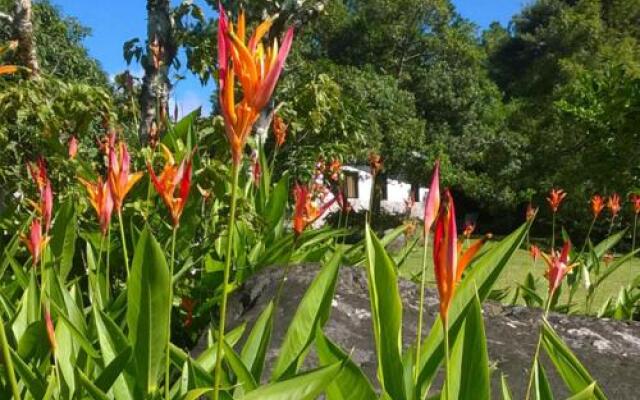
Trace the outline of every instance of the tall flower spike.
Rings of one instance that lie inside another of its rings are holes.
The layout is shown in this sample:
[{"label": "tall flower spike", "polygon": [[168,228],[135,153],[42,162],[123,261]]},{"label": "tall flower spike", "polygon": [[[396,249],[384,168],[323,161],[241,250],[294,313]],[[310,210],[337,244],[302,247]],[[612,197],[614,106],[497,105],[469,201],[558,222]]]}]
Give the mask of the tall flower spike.
[{"label": "tall flower spike", "polygon": [[118,153],[112,147],[109,152],[109,159],[108,178],[111,189],[114,205],[116,210],[121,210],[124,199],[130,190],[142,177],[142,172],[138,172],[131,174],[129,173],[130,167],[130,155],[124,142],[118,143]]},{"label": "tall flower spike", "polygon": [[[272,25],[271,19],[265,21],[259,25],[247,43],[245,36],[245,12],[241,12],[235,33],[228,20],[224,8],[219,3],[218,39],[218,64],[220,103],[222,114],[225,124],[225,131],[231,147],[233,161],[236,165],[240,163],[246,140],[263,108],[267,105],[274,91],[292,44],[293,36],[293,27],[286,32],[281,48],[275,39],[272,46],[263,46],[262,41]],[[236,75],[242,89],[243,98],[236,104],[234,89]]]},{"label": "tall flower spike", "polygon": [[621,210],[620,197],[617,193],[613,193],[608,199],[607,203],[607,207],[611,213],[612,217],[616,217],[620,211]]},{"label": "tall flower spike", "polygon": [[312,224],[326,212],[337,200],[337,196],[335,196],[330,200],[319,205],[312,200],[312,195],[307,186],[296,183],[293,190],[293,195],[295,203],[293,221],[293,229],[296,236],[302,235],[307,226]]},{"label": "tall flower spike", "polygon": [[41,215],[44,221],[45,233],[50,230],[52,218],[53,200],[53,194],[44,159],[40,157],[35,165],[31,164],[28,164],[28,168],[33,180],[37,187],[39,192],[39,204],[32,203],[34,207]]},{"label": "tall flower spike", "polygon": [[107,182],[103,182],[101,177],[99,177],[97,182],[89,182],[79,177],[80,182],[86,187],[90,202],[97,214],[101,228],[102,235],[106,235],[110,224],[114,204],[109,183]]},{"label": "tall flower spike", "polygon": [[[165,145],[161,144],[165,160],[165,164],[163,169],[159,176],[156,175],[151,165],[147,163],[148,170],[155,188],[170,212],[174,226],[178,225],[189,195],[191,184],[192,158],[191,154],[185,157],[182,161],[179,166],[177,166],[173,155]],[[179,188],[177,197],[175,197],[176,188]]]},{"label": "tall flower spike", "polygon": [[275,139],[276,145],[279,148],[283,146],[286,140],[287,132],[287,126],[284,121],[279,115],[275,115],[273,119],[273,131]]},{"label": "tall flower spike", "polygon": [[633,206],[634,211],[635,215],[640,214],[640,195],[636,194],[633,194],[631,197],[631,202]]},{"label": "tall flower spike", "polygon": [[547,197],[547,200],[554,214],[558,211],[560,205],[566,196],[566,192],[563,191],[565,190],[559,189],[555,189],[555,188],[550,191],[549,197]]},{"label": "tall flower spike", "polygon": [[49,241],[49,237],[42,234],[42,225],[39,219],[34,218],[31,223],[30,227],[29,236],[21,235],[20,234],[20,238],[26,246],[29,251],[32,255],[33,265],[39,264],[41,257],[43,251]]},{"label": "tall flower spike", "polygon": [[458,265],[457,258],[457,229],[455,219],[455,212],[453,200],[449,191],[447,190],[444,195],[444,203],[441,207],[436,222],[433,251],[435,276],[440,299],[440,315],[443,320],[447,320],[449,306],[454,294],[456,279],[458,275],[457,270]]},{"label": "tall flower spike", "polygon": [[430,229],[437,216],[440,205],[440,198],[439,177],[440,163],[438,159],[435,164],[431,182],[428,194],[425,199],[424,212],[424,235],[427,236]]},{"label": "tall flower spike", "polygon": [[605,203],[603,197],[598,194],[597,194],[593,196],[592,197],[590,201],[591,209],[594,218],[597,218],[605,207]]}]

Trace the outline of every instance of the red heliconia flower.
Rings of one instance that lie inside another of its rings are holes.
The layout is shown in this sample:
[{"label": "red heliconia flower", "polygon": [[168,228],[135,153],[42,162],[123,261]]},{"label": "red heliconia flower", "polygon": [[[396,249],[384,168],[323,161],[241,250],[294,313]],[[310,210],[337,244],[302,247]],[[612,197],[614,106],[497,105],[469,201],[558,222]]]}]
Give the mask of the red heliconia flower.
[{"label": "red heliconia flower", "polygon": [[530,247],[529,251],[530,255],[535,263],[540,256],[541,254],[541,251],[539,247],[535,245],[532,244]]},{"label": "red heliconia flower", "polygon": [[550,191],[549,197],[547,197],[547,201],[548,201],[553,212],[555,213],[557,212],[560,205],[566,196],[566,192],[563,191],[565,190],[559,189],[555,189],[555,188]]},{"label": "red heliconia flower", "polygon": [[293,221],[293,227],[294,233],[298,236],[302,234],[306,227],[310,225],[323,215],[332,204],[336,201],[337,197],[334,196],[331,200],[320,205],[318,205],[313,200],[310,192],[307,186],[296,183],[293,190],[293,195],[295,203]]},{"label": "red heliconia flower", "polygon": [[41,156],[35,165],[33,164],[28,164],[27,166],[32,178],[38,189],[40,199],[38,204],[31,202],[35,209],[39,212],[43,219],[46,233],[50,230],[52,218],[53,200],[53,194],[50,181],[48,177],[45,160]]},{"label": "red heliconia flower", "polygon": [[535,216],[537,211],[536,207],[535,209],[530,201],[527,206],[526,213],[526,220],[529,221],[531,221]]},{"label": "red heliconia flower", "polygon": [[77,138],[73,135],[69,138],[68,145],[68,154],[70,159],[75,159],[76,156],[78,151],[78,142]]},{"label": "red heliconia flower", "polygon": [[[176,164],[173,155],[167,147],[162,144],[161,145],[165,159],[165,164],[163,170],[157,177],[151,165],[147,162],[147,167],[153,183],[156,190],[163,200],[165,204],[169,209],[174,226],[178,226],[180,218],[187,201],[191,186],[192,156],[190,155],[184,158],[178,167]],[[178,196],[174,197],[175,189],[179,187]]]},{"label": "red heliconia flower", "polygon": [[440,167],[439,159],[435,164],[431,182],[427,196],[425,197],[424,212],[424,224],[423,226],[425,239],[427,236],[433,223],[437,217],[440,205],[439,171]]},{"label": "red heliconia flower", "polygon": [[257,151],[253,151],[251,157],[251,174],[252,180],[255,186],[259,186],[262,170],[261,172],[261,167]]},{"label": "red heliconia flower", "polygon": [[599,194],[595,194],[591,199],[590,202],[592,214],[593,214],[594,218],[597,218],[605,207],[605,203],[603,198]]},{"label": "red heliconia flower", "polygon": [[617,193],[613,193],[608,199],[607,203],[607,207],[611,213],[612,217],[616,217],[619,213],[621,209],[620,198],[618,194]]},{"label": "red heliconia flower", "polygon": [[182,297],[181,302],[181,307],[185,310],[186,314],[184,321],[184,328],[188,328],[192,325],[193,321],[193,313],[196,303],[196,301],[190,298],[186,297]]},{"label": "red heliconia flower", "polygon": [[47,334],[47,335],[51,348],[52,351],[54,354],[57,348],[57,344],[55,334],[55,330],[51,316],[49,311],[45,307],[44,313],[44,317]]},{"label": "red heliconia flower", "polygon": [[337,159],[333,159],[329,165],[328,168],[329,176],[330,174],[330,179],[334,181],[338,181],[340,176],[340,172],[342,167],[341,161]]},{"label": "red heliconia flower", "polygon": [[[218,40],[218,50],[220,107],[225,124],[225,132],[231,148],[233,162],[238,165],[242,157],[242,153],[251,130],[262,110],[268,103],[274,91],[286,59],[290,50],[293,38],[293,28],[288,28],[280,49],[276,40],[271,47],[263,45],[262,40],[269,31],[274,19],[269,19],[261,23],[247,42],[246,37],[245,16],[242,10],[235,30],[229,22],[224,8],[219,3]],[[237,104],[235,100],[235,80],[237,76],[242,89],[243,99]]]},{"label": "red heliconia flower", "polygon": [[284,121],[279,115],[275,115],[273,119],[273,131],[275,139],[276,146],[279,148],[283,146],[286,140],[288,126],[286,125]]},{"label": "red heliconia flower", "polygon": [[130,190],[143,176],[142,172],[138,172],[131,174],[129,173],[130,167],[130,156],[125,142],[120,142],[118,146],[118,152],[113,147],[109,151],[108,180],[110,185],[116,211],[121,210],[124,199]]},{"label": "red heliconia flower", "polygon": [[101,177],[99,177],[97,182],[90,182],[83,179],[79,178],[80,181],[85,187],[89,196],[89,200],[97,214],[101,228],[102,234],[106,236],[110,224],[114,203],[111,192],[111,188],[108,182],[103,182]]},{"label": "red heliconia flower", "polygon": [[614,259],[614,254],[611,252],[607,252],[603,257],[603,262],[604,262],[606,267],[608,267]]},{"label": "red heliconia flower", "polygon": [[476,227],[475,223],[471,221],[467,221],[464,226],[463,229],[463,236],[467,239],[469,239],[471,235],[474,231]]},{"label": "red heliconia flower", "polygon": [[636,194],[632,194],[630,199],[634,209],[634,213],[637,215],[640,214],[640,195]]},{"label": "red heliconia flower", "polygon": [[547,271],[544,273],[549,283],[549,294],[552,295],[561,284],[564,278],[572,269],[577,264],[569,264],[569,253],[571,249],[571,243],[567,241],[564,244],[561,252],[553,251],[550,256],[541,251],[542,258],[544,259],[547,265]]},{"label": "red heliconia flower", "polygon": [[41,256],[50,238],[46,235],[43,235],[41,222],[38,218],[34,218],[31,223],[28,237],[22,233],[20,236],[21,241],[25,244],[31,255],[32,255],[33,265],[38,265],[41,259]]},{"label": "red heliconia flower", "polygon": [[446,321],[450,304],[454,296],[456,286],[461,279],[464,271],[474,257],[491,236],[490,234],[475,242],[461,254],[459,254],[461,245],[457,239],[457,232],[454,203],[450,192],[447,190],[444,195],[444,202],[440,208],[435,228],[433,256],[435,276],[440,299],[440,316],[445,323]]},{"label": "red heliconia flower", "polygon": [[369,157],[370,171],[372,175],[376,175],[380,173],[384,168],[384,161],[382,156],[375,152],[370,152]]}]

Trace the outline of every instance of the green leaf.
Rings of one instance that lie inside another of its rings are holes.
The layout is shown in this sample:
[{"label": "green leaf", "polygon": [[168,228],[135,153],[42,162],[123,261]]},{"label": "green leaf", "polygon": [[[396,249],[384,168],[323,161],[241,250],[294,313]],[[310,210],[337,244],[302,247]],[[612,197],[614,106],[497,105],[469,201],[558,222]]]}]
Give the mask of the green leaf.
[{"label": "green leaf", "polygon": [[36,374],[36,372],[32,371],[29,365],[23,361],[23,359],[11,348],[9,348],[16,372],[20,377],[23,384],[35,399],[41,399],[44,395],[46,390],[45,386],[44,379]]},{"label": "green leaf", "polygon": [[[449,309],[449,320],[451,336],[454,337],[461,324],[461,319],[466,308],[476,298],[476,290],[480,301],[484,301],[515,251],[519,248],[529,229],[530,223],[526,223],[501,241],[473,260],[468,268],[469,272],[465,274],[457,289]],[[420,356],[420,370],[417,387],[423,393],[433,378],[444,356],[443,347],[442,323],[438,318],[422,345],[423,350]]]},{"label": "green leaf", "polygon": [[533,365],[534,393],[534,400],[553,400],[553,396],[549,382],[545,371],[539,359],[536,359]]},{"label": "green leaf", "polygon": [[340,264],[342,257],[342,252],[336,251],[329,260],[322,268],[312,282],[301,300],[285,335],[272,375],[272,380],[279,380],[294,374],[301,357],[314,339],[316,325],[323,326],[329,316]]},{"label": "green leaf", "polygon": [[501,376],[501,387],[502,399],[505,400],[512,400],[513,398],[512,392],[510,388],[507,380],[505,375],[503,373]]},{"label": "green leaf", "polygon": [[[119,350],[131,347],[128,341],[120,329],[114,321],[101,311],[97,310],[97,305],[94,304],[93,308],[96,327],[102,358],[105,365],[109,365],[117,358]],[[116,399],[132,399],[131,392],[123,375],[119,375],[113,385],[113,394]]]},{"label": "green leaf", "polygon": [[597,287],[608,277],[614,272],[628,261],[634,258],[640,251],[640,247],[634,251],[628,253],[613,263],[608,267],[605,270],[602,274],[600,274],[597,280],[594,285]]},{"label": "green leaf", "polygon": [[261,377],[267,350],[270,342],[273,324],[273,313],[274,305],[272,300],[262,312],[254,324],[241,352],[241,358],[250,370],[256,382],[260,382]]},{"label": "green leaf", "polygon": [[143,393],[153,393],[157,388],[157,379],[163,368],[168,335],[169,309],[170,305],[169,290],[171,279],[162,249],[146,226],[139,239],[134,254],[131,272],[128,282],[128,298],[127,320],[129,328],[129,339],[133,347],[133,361],[136,372],[136,384]]},{"label": "green leaf", "polygon": [[107,393],[115,383],[119,376],[123,373],[131,358],[132,352],[132,348],[128,345],[123,351],[108,364],[95,381],[95,385],[103,391]]},{"label": "green leaf", "polygon": [[52,236],[50,245],[52,252],[59,264],[59,272],[61,281],[65,281],[73,265],[73,259],[75,251],[75,245],[77,234],[76,223],[77,219],[76,214],[76,208],[74,204],[73,197],[70,197],[61,207],[59,211],[56,215],[55,222],[51,230]]},{"label": "green leaf", "polygon": [[[582,391],[594,382],[594,380],[586,369],[545,319],[542,329],[542,342],[545,350],[563,380],[572,394],[576,394]],[[595,398],[599,400],[604,400],[606,397],[600,388],[596,385],[594,391]]]},{"label": "green leaf", "polygon": [[268,199],[265,217],[268,229],[268,232],[272,232],[283,221],[287,207],[287,203],[289,195],[289,175],[285,172],[270,195]]},{"label": "green leaf", "polygon": [[85,335],[83,335],[77,327],[73,324],[59,307],[53,302],[49,304],[51,304],[58,314],[59,319],[63,323],[68,327],[70,332],[74,338],[76,342],[90,357],[95,358],[99,358],[99,354],[93,347]]},{"label": "green leaf", "polygon": [[348,355],[326,337],[319,327],[316,332],[316,350],[321,366],[327,366],[339,362],[343,363],[344,367],[340,373],[326,389],[327,400],[375,400],[377,396],[370,382],[364,373],[354,362],[350,360]]},{"label": "green leaf", "polygon": [[254,390],[257,386],[255,379],[247,367],[232,347],[231,348],[225,339],[223,343],[225,359],[235,374],[238,380],[237,384],[245,390],[245,393]]},{"label": "green leaf", "polygon": [[92,382],[80,369],[76,370],[79,382],[84,386],[87,391],[91,396],[91,398],[99,400],[109,400],[109,397]]},{"label": "green leaf", "polygon": [[378,363],[378,374],[383,391],[387,392],[393,399],[400,400],[406,398],[404,383],[402,359],[402,303],[399,292],[397,282],[396,266],[387,253],[383,245],[372,230],[367,226],[365,236],[367,259],[366,263],[372,319]]},{"label": "green leaf", "polygon": [[[489,362],[480,299],[476,296],[470,305],[461,329],[457,336],[451,356],[452,375],[450,384],[451,398],[462,400],[477,400],[490,399],[490,379]],[[473,371],[473,373],[455,373],[455,371]]]},{"label": "green leaf", "polygon": [[336,364],[299,375],[287,380],[264,385],[244,396],[243,400],[313,400],[333,381],[340,372],[342,368],[341,362]]},{"label": "green leaf", "polygon": [[568,400],[591,400],[595,398],[596,382],[593,382],[583,390],[567,399]]}]

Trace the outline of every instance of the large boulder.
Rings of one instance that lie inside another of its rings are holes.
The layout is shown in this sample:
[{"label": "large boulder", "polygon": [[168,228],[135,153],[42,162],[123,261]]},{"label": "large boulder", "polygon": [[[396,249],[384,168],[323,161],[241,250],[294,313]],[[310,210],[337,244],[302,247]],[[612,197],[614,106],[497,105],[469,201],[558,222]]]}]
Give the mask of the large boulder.
[{"label": "large boulder", "polygon": [[[637,387],[640,383],[640,377],[637,370],[640,358],[640,323],[625,322],[555,314],[551,314],[549,321],[598,382],[611,400],[638,399]],[[493,386],[494,398],[498,398],[500,373],[506,374],[515,398],[524,398],[532,359],[538,336],[541,310],[522,307],[509,307],[493,302],[486,302],[483,308],[490,360],[498,370],[493,375]],[[342,267],[338,279],[331,316],[325,328],[326,334],[352,355],[352,359],[360,365],[375,384],[376,358],[372,333],[366,274],[362,268]],[[265,306],[274,296],[283,273],[283,268],[271,268],[251,278],[243,288],[231,298],[230,326],[235,326],[243,321],[249,321],[249,327]],[[305,265],[291,268],[277,309],[272,344],[268,354],[267,364],[273,364],[287,327],[303,295],[319,269],[316,265]],[[400,279],[399,286],[404,305],[403,332],[405,346],[415,340],[418,310],[418,287],[412,282]],[[557,398],[565,398],[569,393],[547,358],[542,358]],[[425,297],[427,333],[437,315],[438,301],[436,293],[430,289]],[[315,358],[312,354],[308,363],[313,364]],[[441,385],[439,376],[434,386]],[[267,369],[265,376],[271,372]]]}]

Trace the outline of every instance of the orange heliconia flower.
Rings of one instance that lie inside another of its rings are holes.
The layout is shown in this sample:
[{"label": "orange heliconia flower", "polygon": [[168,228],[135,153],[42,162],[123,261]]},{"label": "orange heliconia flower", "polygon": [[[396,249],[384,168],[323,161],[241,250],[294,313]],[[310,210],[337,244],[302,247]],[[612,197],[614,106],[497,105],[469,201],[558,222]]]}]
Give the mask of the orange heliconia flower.
[{"label": "orange heliconia flower", "polygon": [[[225,124],[225,132],[231,148],[233,162],[238,166],[249,134],[262,110],[268,103],[274,91],[286,59],[290,50],[293,38],[293,27],[287,30],[280,49],[276,39],[271,46],[264,46],[262,40],[269,31],[274,19],[269,19],[261,23],[246,42],[245,13],[241,11],[235,30],[228,20],[224,9],[220,3],[219,8],[218,37],[218,50],[220,107]],[[236,104],[235,97],[235,80],[237,76],[242,89],[243,99]]]},{"label": "orange heliconia flower", "polygon": [[[19,67],[15,65],[0,65],[0,75],[11,74],[12,74],[18,71]],[[1,47],[0,48],[0,55],[10,50],[15,50],[18,46],[18,41],[12,41],[8,44]]]},{"label": "orange heliconia flower", "polygon": [[454,203],[450,192],[447,190],[444,195],[444,202],[441,207],[436,222],[434,237],[434,247],[433,252],[435,276],[440,299],[440,316],[445,324],[447,319],[449,307],[455,293],[455,287],[461,279],[464,271],[472,259],[482,247],[490,235],[488,235],[472,244],[458,259],[459,245],[457,238],[457,232]]},{"label": "orange heliconia flower", "polygon": [[338,181],[340,176],[340,172],[342,167],[341,161],[337,159],[333,159],[329,165],[328,167],[328,171],[330,175],[330,179],[334,181]]},{"label": "orange heliconia flower", "polygon": [[620,211],[621,210],[620,197],[617,193],[613,193],[608,199],[607,203],[607,207],[611,213],[612,217],[616,217]]},{"label": "orange heliconia flower", "polygon": [[68,145],[68,154],[70,159],[75,159],[76,156],[78,151],[78,142],[77,138],[73,135],[69,138]]},{"label": "orange heliconia flower", "polygon": [[124,199],[130,190],[143,176],[142,172],[129,173],[130,167],[130,156],[126,145],[123,141],[118,144],[118,152],[112,147],[109,152],[108,180],[110,185],[115,208],[117,211],[121,210]]},{"label": "orange heliconia flower", "polygon": [[196,303],[196,301],[190,298],[186,297],[182,297],[181,302],[181,308],[185,309],[186,315],[184,319],[184,328],[188,328],[192,325],[193,321],[193,313]]},{"label": "orange heliconia flower", "polygon": [[106,235],[110,224],[114,203],[111,192],[111,188],[108,182],[103,182],[102,177],[99,177],[97,182],[90,182],[81,178],[78,178],[81,183],[86,187],[90,202],[96,212],[100,223],[102,234]]},{"label": "orange heliconia flower", "polygon": [[[191,185],[191,176],[192,164],[191,155],[184,158],[178,167],[173,155],[165,145],[161,144],[161,146],[165,160],[165,164],[163,169],[159,176],[156,175],[151,165],[147,162],[147,167],[153,183],[156,190],[163,200],[170,212],[174,226],[177,226],[187,201]],[[174,191],[179,187],[178,197],[174,197]]]},{"label": "orange heliconia flower", "polygon": [[540,256],[541,254],[541,251],[539,247],[535,245],[532,244],[530,247],[529,251],[530,255],[535,263]]},{"label": "orange heliconia flower", "polygon": [[471,235],[474,231],[476,227],[474,222],[468,221],[467,221],[464,226],[463,229],[463,236],[467,239],[469,239]]},{"label": "orange heliconia flower", "polygon": [[49,236],[43,235],[42,229],[42,225],[40,219],[34,218],[31,223],[30,227],[29,236],[22,234],[20,236],[21,241],[25,244],[31,255],[32,255],[33,265],[37,265],[40,261],[42,253],[44,250],[49,240]]},{"label": "orange heliconia flower", "polygon": [[273,119],[273,131],[275,139],[276,145],[279,148],[283,146],[286,140],[288,126],[286,125],[284,121],[279,115],[275,115]]},{"label": "orange heliconia flower", "polygon": [[536,207],[535,209],[530,201],[527,206],[526,213],[526,220],[529,221],[531,221],[535,216],[537,211]]},{"label": "orange heliconia flower", "polygon": [[561,252],[555,251],[552,250],[552,254],[548,255],[541,251],[541,255],[547,265],[547,271],[544,273],[549,283],[549,294],[552,295],[559,286],[564,278],[577,264],[569,264],[569,253],[571,249],[571,243],[567,241],[564,244]]},{"label": "orange heliconia flower", "polygon": [[426,239],[433,223],[437,217],[440,205],[440,199],[439,176],[440,165],[439,160],[436,160],[431,182],[427,196],[425,198],[423,222],[424,222],[423,228],[424,228],[423,232]]},{"label": "orange heliconia flower", "polygon": [[53,194],[50,181],[48,177],[45,160],[41,156],[35,165],[31,163],[27,165],[30,173],[38,189],[40,200],[38,204],[32,202],[32,204],[42,217],[44,221],[45,229],[45,233],[50,230],[52,218],[53,200]]},{"label": "orange heliconia flower", "polygon": [[640,195],[636,194],[632,194],[630,199],[634,209],[634,213],[637,215],[638,214],[640,214]]},{"label": "orange heliconia flower", "polygon": [[381,156],[375,152],[370,152],[369,157],[370,171],[372,175],[376,175],[378,174],[383,170],[384,166],[384,162],[382,156]]},{"label": "orange heliconia flower", "polygon": [[335,197],[329,201],[319,205],[313,200],[310,192],[308,186],[296,183],[293,190],[293,195],[295,203],[293,221],[293,230],[297,236],[301,235],[304,231],[306,227],[310,225],[323,215],[330,206],[336,201],[337,197]]},{"label": "orange heliconia flower", "polygon": [[597,218],[604,208],[605,207],[605,203],[603,198],[599,194],[595,194],[590,200],[591,210],[593,214],[594,218]]},{"label": "orange heliconia flower", "polygon": [[55,334],[55,328],[49,311],[45,307],[44,313],[44,317],[47,334],[47,335],[51,348],[52,351],[54,354],[57,348],[57,344]]},{"label": "orange heliconia flower", "polygon": [[549,197],[547,197],[547,201],[548,201],[553,212],[555,213],[557,212],[560,205],[566,196],[566,192],[563,191],[565,190],[559,189],[552,189],[550,192]]}]

